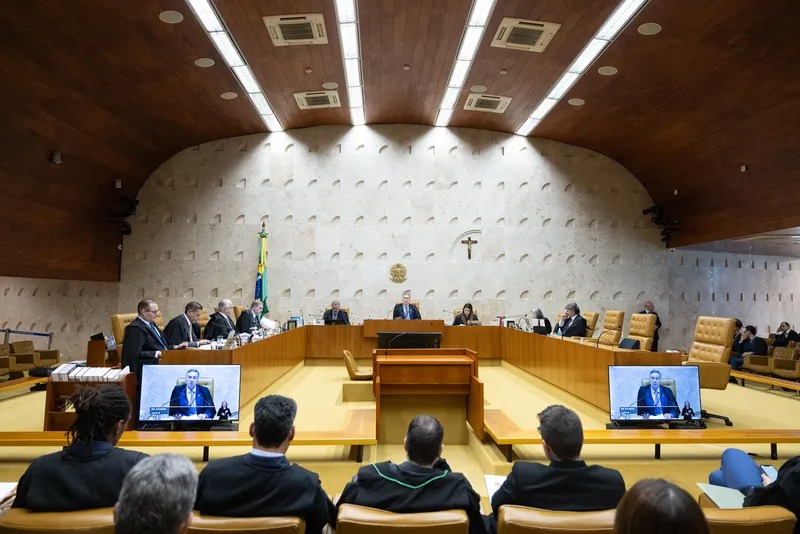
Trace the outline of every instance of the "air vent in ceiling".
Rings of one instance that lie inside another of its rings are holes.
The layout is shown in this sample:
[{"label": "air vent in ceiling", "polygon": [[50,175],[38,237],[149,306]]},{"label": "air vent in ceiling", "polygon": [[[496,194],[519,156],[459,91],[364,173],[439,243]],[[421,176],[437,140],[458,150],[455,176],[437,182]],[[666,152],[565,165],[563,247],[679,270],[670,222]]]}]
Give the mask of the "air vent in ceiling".
[{"label": "air vent in ceiling", "polygon": [[511,97],[472,93],[468,96],[464,108],[465,110],[495,113],[503,113],[506,109],[511,100]]},{"label": "air vent in ceiling", "polygon": [[537,52],[543,52],[562,25],[555,23],[545,22],[506,17],[501,21],[490,46]]},{"label": "air vent in ceiling", "polygon": [[330,91],[319,91],[296,93],[294,95],[300,109],[313,109],[337,107],[341,107],[340,99],[336,90]]},{"label": "air vent in ceiling", "polygon": [[271,16],[263,17],[263,21],[275,46],[328,44],[327,34],[325,28],[323,14],[299,14],[301,15]]}]

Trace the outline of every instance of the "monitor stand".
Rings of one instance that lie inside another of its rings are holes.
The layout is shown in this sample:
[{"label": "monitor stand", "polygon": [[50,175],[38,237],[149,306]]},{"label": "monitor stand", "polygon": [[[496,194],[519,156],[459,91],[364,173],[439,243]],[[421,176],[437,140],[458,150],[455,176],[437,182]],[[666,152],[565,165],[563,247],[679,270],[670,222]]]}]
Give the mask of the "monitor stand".
[{"label": "monitor stand", "polygon": [[190,421],[142,421],[138,423],[136,430],[143,431],[238,431],[239,427],[238,421],[200,420],[192,420]]},{"label": "monitor stand", "polygon": [[655,420],[651,421],[647,420],[637,420],[633,421],[627,420],[623,420],[619,421],[614,421],[606,424],[606,429],[613,430],[628,430],[653,429],[666,428],[667,421],[661,420]]},{"label": "monitor stand", "polygon": [[692,430],[703,429],[707,428],[705,422],[701,419],[693,419],[691,420],[679,420],[673,421],[669,423],[669,428],[679,430]]}]

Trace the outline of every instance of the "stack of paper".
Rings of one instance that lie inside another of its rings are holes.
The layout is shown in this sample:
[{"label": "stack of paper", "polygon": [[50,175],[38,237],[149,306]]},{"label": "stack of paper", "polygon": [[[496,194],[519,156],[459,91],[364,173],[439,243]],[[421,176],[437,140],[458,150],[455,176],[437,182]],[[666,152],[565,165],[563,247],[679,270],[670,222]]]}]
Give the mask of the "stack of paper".
[{"label": "stack of paper", "polygon": [[130,371],[129,366],[122,369],[103,367],[86,367],[80,366],[74,363],[62,364],[53,371],[50,376],[51,381],[58,382],[64,382],[68,381],[79,382],[120,382]]}]

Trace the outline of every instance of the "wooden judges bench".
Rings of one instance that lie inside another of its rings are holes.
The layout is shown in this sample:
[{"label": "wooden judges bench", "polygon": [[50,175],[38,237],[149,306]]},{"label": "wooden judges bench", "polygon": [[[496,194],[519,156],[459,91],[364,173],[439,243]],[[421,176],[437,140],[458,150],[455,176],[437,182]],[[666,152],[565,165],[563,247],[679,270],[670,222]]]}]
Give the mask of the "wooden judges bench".
[{"label": "wooden judges bench", "polygon": [[[305,361],[333,359],[341,363],[343,350],[350,350],[359,360],[371,359],[379,331],[443,331],[442,348],[468,349],[477,353],[479,360],[504,360],[568,392],[602,410],[608,412],[608,365],[664,365],[680,363],[681,355],[621,349],[548,337],[496,326],[457,327],[445,326],[443,321],[378,321],[353,326],[306,326],[232,350],[202,351],[164,351],[162,363],[187,364],[229,363],[242,365],[241,406],[254,401],[263,390],[297,365]],[[744,433],[730,430],[697,430],[655,435],[652,431],[627,431],[607,437],[588,433],[587,443],[719,443],[768,443],[773,444],[800,442],[800,431],[761,430]],[[175,433],[141,432],[131,431],[124,434],[122,443],[128,446],[210,446],[249,443],[249,437],[237,432]],[[308,440],[295,440],[294,445],[353,445],[359,457],[364,445],[376,444],[375,417],[372,413],[359,415],[359,424],[326,433],[311,433]],[[539,437],[530,431],[510,428],[505,422],[490,418],[488,409],[485,430],[502,447],[522,443],[536,443]],[[0,445],[63,445],[63,437],[44,432],[0,432]]]}]

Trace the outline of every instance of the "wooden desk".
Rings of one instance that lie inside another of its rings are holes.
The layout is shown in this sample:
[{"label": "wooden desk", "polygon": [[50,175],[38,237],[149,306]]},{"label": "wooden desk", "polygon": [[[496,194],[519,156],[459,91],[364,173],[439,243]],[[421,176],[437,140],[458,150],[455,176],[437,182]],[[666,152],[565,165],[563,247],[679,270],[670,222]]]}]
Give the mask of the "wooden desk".
[{"label": "wooden desk", "polygon": [[365,320],[363,327],[363,336],[369,338],[376,338],[378,332],[444,332],[444,320],[395,320],[387,319],[385,320]]},{"label": "wooden desk", "polygon": [[[431,413],[439,416],[437,409],[446,405],[445,411],[457,410],[461,413],[454,416],[456,421],[466,419],[478,437],[483,440],[483,385],[478,378],[477,354],[467,349],[378,349],[373,352],[373,385],[376,401],[376,434],[381,443],[394,443],[399,433],[390,431],[388,424],[391,419],[392,431],[399,425],[403,430],[408,423],[404,416],[396,417],[404,410],[392,409],[400,406],[408,408],[415,403],[428,407]],[[459,433],[459,438],[449,443],[466,442],[465,437]],[[457,399],[444,399],[445,396],[466,397],[466,402]],[[393,396],[406,396],[388,403],[387,399]],[[385,430],[381,433],[381,420]],[[388,410],[380,411],[388,405]]]}]

